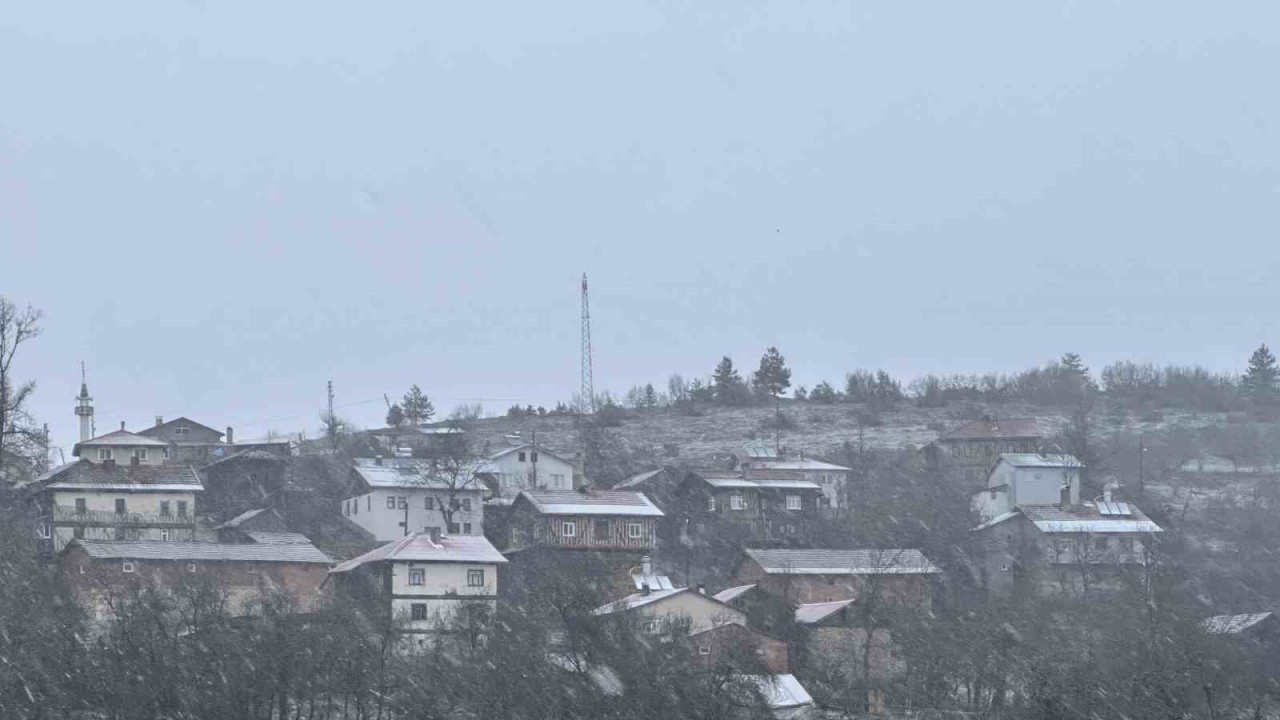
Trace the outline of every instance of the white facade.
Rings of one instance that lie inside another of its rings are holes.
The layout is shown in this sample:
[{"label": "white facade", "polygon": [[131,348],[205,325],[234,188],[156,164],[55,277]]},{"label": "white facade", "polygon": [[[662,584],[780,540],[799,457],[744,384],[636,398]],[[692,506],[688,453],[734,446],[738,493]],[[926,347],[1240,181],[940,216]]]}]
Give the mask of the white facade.
[{"label": "white facade", "polygon": [[783,459],[756,451],[749,451],[748,456],[741,464],[742,470],[773,470],[784,471],[806,481],[814,483],[821,488],[825,506],[831,508],[840,508],[846,505],[846,490],[851,468],[821,461],[809,459]]},{"label": "white facade", "polygon": [[986,521],[1022,506],[1078,505],[1080,501],[1080,474],[1084,466],[1079,460],[1069,455],[1003,454],[991,469],[986,489],[975,494],[972,501],[972,508]]},{"label": "white facade", "polygon": [[343,501],[341,510],[344,516],[372,534],[377,541],[386,542],[398,539],[409,533],[430,533],[433,528],[449,535],[483,535],[483,491],[479,485],[452,492],[457,505],[452,515],[453,527],[446,527],[446,516],[442,509],[449,502],[450,491],[445,489],[411,486],[395,488],[374,488]]},{"label": "white facade", "polygon": [[492,475],[497,483],[497,496],[505,498],[514,498],[520,491],[528,489],[572,490],[574,469],[572,464],[539,448],[527,444],[505,449],[489,457],[484,472]]},{"label": "white facade", "polygon": [[448,624],[466,604],[483,601],[492,607],[497,597],[497,563],[462,563],[397,561],[392,563],[392,613],[402,629],[408,632],[427,632]]}]

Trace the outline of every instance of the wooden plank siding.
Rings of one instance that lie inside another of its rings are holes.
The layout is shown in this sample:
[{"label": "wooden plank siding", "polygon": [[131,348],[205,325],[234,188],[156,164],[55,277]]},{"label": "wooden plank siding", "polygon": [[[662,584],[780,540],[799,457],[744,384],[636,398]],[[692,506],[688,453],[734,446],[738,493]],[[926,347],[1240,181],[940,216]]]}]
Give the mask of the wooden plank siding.
[{"label": "wooden plank siding", "polygon": [[[596,549],[648,550],[655,548],[655,517],[637,516],[562,515],[540,516],[533,521],[541,525],[541,538],[534,541],[558,547]],[[630,537],[628,526],[633,523],[640,525],[640,538]],[[568,522],[574,523],[574,536],[565,536],[563,526]]]}]

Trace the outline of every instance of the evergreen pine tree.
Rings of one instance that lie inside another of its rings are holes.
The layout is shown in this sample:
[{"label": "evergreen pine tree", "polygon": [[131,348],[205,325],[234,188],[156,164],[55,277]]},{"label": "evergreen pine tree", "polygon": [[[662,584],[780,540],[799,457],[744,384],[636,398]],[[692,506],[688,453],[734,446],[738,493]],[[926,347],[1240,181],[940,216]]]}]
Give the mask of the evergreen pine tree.
[{"label": "evergreen pine tree", "polygon": [[400,427],[405,421],[405,414],[399,404],[393,404],[389,409],[386,418],[387,427]]},{"label": "evergreen pine tree", "polygon": [[713,373],[713,381],[714,397],[717,402],[730,403],[737,402],[742,396],[743,380],[734,366],[731,358],[725,356],[717,365]]},{"label": "evergreen pine tree", "polygon": [[786,366],[785,360],[776,347],[770,347],[761,358],[759,368],[753,375],[753,386],[758,393],[772,397],[776,400],[790,387],[791,370]]},{"label": "evergreen pine tree", "polygon": [[432,402],[415,383],[405,395],[402,402],[402,410],[407,421],[413,425],[429,422],[434,415],[435,411]]},{"label": "evergreen pine tree", "polygon": [[1265,343],[1254,351],[1249,360],[1247,370],[1241,381],[1242,388],[1247,398],[1252,402],[1259,405],[1269,405],[1275,402],[1277,391],[1277,381],[1280,376],[1280,372],[1277,368],[1276,358]]}]

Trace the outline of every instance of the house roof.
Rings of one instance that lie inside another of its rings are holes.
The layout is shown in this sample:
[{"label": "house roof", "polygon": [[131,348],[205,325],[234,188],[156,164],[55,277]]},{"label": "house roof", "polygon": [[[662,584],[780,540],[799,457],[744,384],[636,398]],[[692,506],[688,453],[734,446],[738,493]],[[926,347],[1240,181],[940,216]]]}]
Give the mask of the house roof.
[{"label": "house roof", "polygon": [[852,468],[818,460],[808,459],[753,459],[753,462],[759,463],[769,469],[803,471],[816,470],[848,471]]},{"label": "house roof", "polygon": [[93,559],[122,559],[190,561],[289,562],[331,564],[330,558],[308,542],[304,544],[210,543],[190,542],[142,541],[104,541],[74,540],[67,547],[80,546]]},{"label": "house roof", "polygon": [[813,705],[813,699],[796,678],[791,674],[779,674],[777,675],[745,675],[740,677],[757,685],[772,711]]},{"label": "house roof", "polygon": [[1022,506],[1017,509],[1043,533],[1155,533],[1162,532],[1162,528],[1148,518],[1136,506],[1130,505],[1131,516],[1104,515],[1091,503],[1085,503],[1065,510],[1057,506]]},{"label": "house roof", "polygon": [[117,430],[91,439],[78,442],[73,449],[73,455],[78,456],[81,447],[156,447],[160,448],[167,447],[166,442],[124,430]]},{"label": "house roof", "polygon": [[607,490],[573,491],[524,490],[519,495],[531,503],[538,512],[549,515],[614,515],[659,517],[664,515],[643,493],[629,491]]},{"label": "house roof", "polygon": [[192,426],[206,430],[215,433],[221,438],[225,432],[194,421],[184,416],[156,425],[154,425],[138,432],[142,435],[151,435],[158,434],[161,430],[170,428],[172,426],[180,425]]},{"label": "house roof", "polygon": [[554,451],[548,449],[542,446],[535,446],[531,443],[525,443],[506,447],[488,456],[489,461],[494,460],[520,450],[528,450],[532,451],[536,450],[539,454],[548,456],[567,464],[573,464]]},{"label": "house roof", "polygon": [[721,591],[713,596],[715,599],[725,603],[729,603],[757,586],[754,584],[749,584],[728,588]]},{"label": "house roof", "polygon": [[1003,461],[1017,468],[1083,468],[1085,464],[1071,454],[1005,453],[1000,455],[996,462]]},{"label": "house roof", "polygon": [[1041,436],[1037,421],[1033,418],[1012,418],[1008,419],[985,419],[968,422],[940,436],[938,442],[999,439],[1035,439]]},{"label": "house roof", "polygon": [[287,463],[287,458],[272,452],[255,449],[245,449],[225,456],[207,464],[202,467],[203,470],[234,460],[241,460],[262,461],[280,463]]},{"label": "house roof", "polygon": [[1267,612],[1232,615],[1220,615],[1207,618],[1202,623],[1205,631],[1211,634],[1240,634],[1273,617],[1273,612]]},{"label": "house roof", "polygon": [[611,602],[592,610],[592,614],[598,616],[633,610],[689,591],[688,588],[673,588],[668,590],[660,590],[647,593],[634,593],[615,601]]},{"label": "house roof", "polygon": [[268,511],[268,508],[259,508],[244,512],[224,522],[213,527],[214,530],[220,529],[235,528],[261,514]]},{"label": "house roof", "polygon": [[636,487],[645,483],[649,480],[661,474],[664,470],[662,467],[657,469],[648,471],[634,475],[621,482],[614,486],[615,489]]},{"label": "house roof", "polygon": [[332,573],[344,573],[367,564],[391,561],[410,562],[493,564],[507,563],[506,558],[494,548],[483,535],[459,535],[441,536],[439,543],[433,542],[429,534],[411,534],[398,540],[386,544],[369,552],[340,564],[331,570]]},{"label": "house roof", "polygon": [[699,471],[694,474],[708,485],[718,489],[758,489],[821,490],[820,486],[810,481],[797,477],[771,476],[758,470],[753,470],[746,473],[735,471]]},{"label": "house roof", "polygon": [[293,545],[312,544],[308,537],[300,533],[284,532],[250,531],[244,532],[254,543],[276,545]]},{"label": "house roof", "polygon": [[[356,462],[352,471],[370,488],[425,489],[450,490],[452,482],[437,472],[433,472],[427,463],[419,460],[408,461],[404,459],[384,459],[384,465],[369,464],[363,461]],[[469,476],[460,476],[455,491],[462,492],[472,491],[481,492],[484,488]]]},{"label": "house roof", "polygon": [[747,549],[746,554],[761,566],[767,574],[877,575],[882,574],[930,574],[939,573],[940,569],[926,558],[919,549],[855,549],[851,550],[825,549],[792,550],[780,549]]},{"label": "house roof", "polygon": [[202,491],[203,487],[194,469],[185,465],[145,465],[115,464],[113,468],[85,461],[66,465],[46,479],[45,490],[91,490],[154,491],[174,491],[183,492]]},{"label": "house roof", "polygon": [[805,604],[797,606],[795,613],[795,623],[800,624],[813,624],[819,622],[853,603],[853,599],[840,600],[840,601]]}]

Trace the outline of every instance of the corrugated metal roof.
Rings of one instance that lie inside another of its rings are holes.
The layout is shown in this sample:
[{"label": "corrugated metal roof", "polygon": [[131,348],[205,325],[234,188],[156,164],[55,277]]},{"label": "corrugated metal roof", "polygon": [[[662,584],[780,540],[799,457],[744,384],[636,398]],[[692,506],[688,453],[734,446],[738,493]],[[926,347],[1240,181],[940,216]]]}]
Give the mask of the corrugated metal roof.
[{"label": "corrugated metal roof", "polygon": [[813,705],[813,699],[809,694],[792,674],[781,674],[777,675],[744,675],[739,677],[757,685],[771,709],[776,710]]},{"label": "corrugated metal roof", "polygon": [[203,488],[193,467],[182,465],[135,465],[117,463],[112,467],[86,461],[66,465],[47,489],[123,490],[128,491],[199,491]]},{"label": "corrugated metal roof", "polygon": [[598,616],[633,610],[688,591],[688,588],[674,588],[667,590],[652,591],[648,593],[634,593],[618,600],[609,603],[592,610],[592,614]]},{"label": "corrugated metal roof", "polygon": [[520,444],[510,446],[496,452],[487,457],[491,461],[520,450],[535,451],[542,455],[548,456],[567,464],[573,464],[554,451],[548,449],[542,446],[535,447],[530,443],[525,442]]},{"label": "corrugated metal roof", "polygon": [[166,447],[169,443],[149,437],[122,430],[118,430],[98,437],[76,443],[73,453],[78,455],[78,449],[82,447],[97,447],[101,446],[112,447]]},{"label": "corrugated metal roof", "polygon": [[831,602],[804,604],[797,606],[795,613],[795,622],[799,624],[813,624],[826,618],[853,603],[853,598]]},{"label": "corrugated metal roof", "polygon": [[482,535],[458,535],[442,536],[438,545],[426,534],[412,534],[342,563],[333,569],[331,573],[343,573],[370,563],[391,561],[402,562],[422,562],[496,564],[507,563],[506,558]]},{"label": "corrugated metal roof", "polygon": [[769,574],[849,574],[853,575],[896,574],[928,574],[937,573],[941,570],[931,562],[917,549],[818,549],[796,550],[774,549],[749,549],[745,552]]},{"label": "corrugated metal roof", "polygon": [[217,543],[145,541],[102,541],[74,540],[68,547],[77,546],[82,547],[90,557],[97,559],[124,559],[190,561],[290,562],[331,564],[331,559],[311,544],[267,544],[245,543],[235,544]]},{"label": "corrugated metal roof", "polygon": [[1272,612],[1261,612],[1257,613],[1232,615],[1220,615],[1207,618],[1202,623],[1205,631],[1211,634],[1239,634],[1274,616]]},{"label": "corrugated metal roof", "polygon": [[281,545],[294,545],[311,544],[311,540],[301,533],[281,532],[245,531],[245,534],[256,543],[260,544]]},{"label": "corrugated metal roof", "polygon": [[1004,461],[1017,468],[1083,468],[1084,464],[1071,454],[1051,454],[1045,455],[1034,453],[1006,453],[1000,455],[998,459]]},{"label": "corrugated metal roof", "polygon": [[713,597],[721,602],[728,603],[755,587],[755,584],[744,585],[728,588],[717,593]]},{"label": "corrugated metal roof", "polygon": [[554,515],[592,515],[663,516],[662,512],[643,493],[628,491],[570,491],[524,490],[519,495],[530,501],[536,510],[543,514]]},{"label": "corrugated metal roof", "polygon": [[753,462],[769,469],[806,471],[812,470],[848,471],[852,468],[817,460],[808,459],[778,460],[753,460]]},{"label": "corrugated metal roof", "polygon": [[939,442],[988,439],[1033,439],[1041,437],[1037,421],[1033,418],[1010,419],[984,419],[965,423],[939,437]]},{"label": "corrugated metal roof", "polygon": [[[361,463],[354,466],[354,471],[369,487],[387,489],[431,489],[446,490],[450,489],[452,481],[437,472],[432,472],[429,466],[420,461],[406,462],[401,458],[399,464],[393,464],[392,459],[384,459],[385,465],[368,465]],[[460,476],[457,481],[458,487],[453,489],[458,492],[482,492],[484,487],[469,476]]]},{"label": "corrugated metal roof", "polygon": [[709,477],[700,474],[704,482],[713,487],[721,488],[764,489],[821,490],[820,486],[810,481],[803,480],[772,478],[747,478],[743,477],[733,478]]},{"label": "corrugated metal roof", "polygon": [[1131,506],[1132,515],[1123,517],[1101,515],[1096,508],[1088,504],[1065,510],[1057,506],[1023,506],[1018,508],[1041,532],[1050,533],[1155,533],[1162,532],[1162,528],[1148,518],[1135,506]]}]

